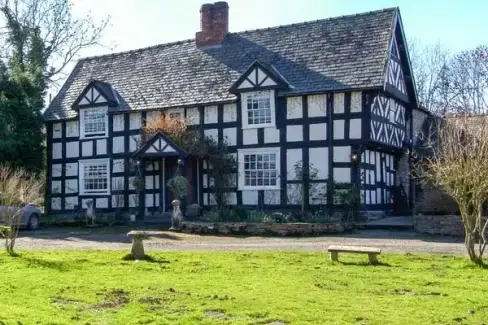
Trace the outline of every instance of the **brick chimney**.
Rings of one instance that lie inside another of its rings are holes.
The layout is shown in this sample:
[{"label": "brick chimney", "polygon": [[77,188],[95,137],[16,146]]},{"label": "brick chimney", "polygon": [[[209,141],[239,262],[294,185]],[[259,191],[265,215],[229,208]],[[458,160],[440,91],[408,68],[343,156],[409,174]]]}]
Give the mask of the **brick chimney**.
[{"label": "brick chimney", "polygon": [[228,32],[228,15],[229,7],[227,2],[221,1],[219,2],[203,4],[200,9],[201,23],[201,31],[196,33],[196,43],[197,47],[214,46],[222,44],[226,35]]}]

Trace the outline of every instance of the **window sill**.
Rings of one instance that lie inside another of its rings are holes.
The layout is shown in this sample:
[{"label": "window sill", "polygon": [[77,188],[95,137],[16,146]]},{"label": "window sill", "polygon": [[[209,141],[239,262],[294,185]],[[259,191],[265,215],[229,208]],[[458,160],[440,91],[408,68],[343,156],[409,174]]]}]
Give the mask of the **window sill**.
[{"label": "window sill", "polygon": [[80,135],[79,139],[81,140],[85,140],[98,139],[108,138],[108,135],[92,136],[82,136]]},{"label": "window sill", "polygon": [[79,196],[109,196],[110,194],[110,192],[105,192],[107,193],[80,193]]},{"label": "window sill", "polygon": [[246,187],[238,188],[239,191],[249,191],[266,190],[280,190],[280,187],[278,186],[256,186],[254,187]]},{"label": "window sill", "polygon": [[242,128],[243,130],[248,129],[265,128],[276,128],[276,125],[274,124],[261,124],[257,125],[253,124],[254,125],[250,125],[242,126]]}]

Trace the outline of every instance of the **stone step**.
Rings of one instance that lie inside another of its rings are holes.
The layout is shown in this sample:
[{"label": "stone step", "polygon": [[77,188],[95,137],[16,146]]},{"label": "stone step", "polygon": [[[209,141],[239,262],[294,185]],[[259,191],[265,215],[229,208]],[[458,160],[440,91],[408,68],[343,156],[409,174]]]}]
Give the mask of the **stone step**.
[{"label": "stone step", "polygon": [[393,217],[388,217],[380,219],[367,222],[361,226],[367,229],[386,229],[393,230],[412,231],[414,227],[413,226],[413,218],[408,216],[407,217],[397,216]]}]

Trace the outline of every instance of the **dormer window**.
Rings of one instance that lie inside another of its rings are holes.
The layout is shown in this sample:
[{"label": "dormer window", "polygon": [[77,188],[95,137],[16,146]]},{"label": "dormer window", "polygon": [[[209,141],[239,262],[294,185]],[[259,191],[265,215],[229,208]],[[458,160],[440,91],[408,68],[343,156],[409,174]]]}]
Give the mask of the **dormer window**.
[{"label": "dormer window", "polygon": [[79,111],[80,138],[93,138],[108,137],[108,114],[107,116],[108,107],[116,107],[119,103],[117,91],[107,82],[92,80],[81,93],[72,105],[72,109]]},{"label": "dormer window", "polygon": [[269,90],[267,91],[263,91],[243,93],[241,95],[242,115],[242,120],[243,128],[271,127],[275,126],[275,107],[274,90]]},{"label": "dormer window", "polygon": [[90,108],[86,108],[80,109],[80,138],[106,137],[108,134],[108,122],[107,107],[92,107]]},{"label": "dormer window", "polygon": [[275,91],[284,90],[293,88],[279,71],[272,65],[255,60],[247,69],[232,85],[228,91],[235,94],[241,94],[242,128],[276,127],[275,104]]}]

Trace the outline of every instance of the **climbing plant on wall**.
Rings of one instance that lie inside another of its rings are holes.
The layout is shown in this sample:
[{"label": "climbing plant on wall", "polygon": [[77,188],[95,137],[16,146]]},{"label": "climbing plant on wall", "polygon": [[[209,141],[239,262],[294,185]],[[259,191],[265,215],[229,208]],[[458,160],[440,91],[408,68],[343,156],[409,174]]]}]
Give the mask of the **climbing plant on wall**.
[{"label": "climbing plant on wall", "polygon": [[201,160],[207,161],[209,167],[208,172],[208,176],[212,181],[210,187],[214,195],[216,205],[220,211],[225,211],[227,206],[226,193],[227,188],[234,186],[232,176],[237,170],[237,162],[234,156],[229,154],[227,145],[225,141],[219,142],[212,137],[202,136],[198,131],[189,129],[187,119],[162,115],[153,121],[148,121],[142,130],[143,134],[143,139],[148,139],[160,130],[167,136],[181,149],[187,152],[188,154]]}]

